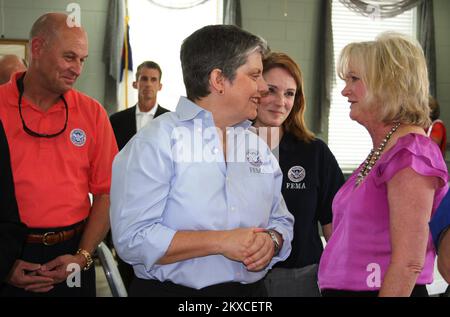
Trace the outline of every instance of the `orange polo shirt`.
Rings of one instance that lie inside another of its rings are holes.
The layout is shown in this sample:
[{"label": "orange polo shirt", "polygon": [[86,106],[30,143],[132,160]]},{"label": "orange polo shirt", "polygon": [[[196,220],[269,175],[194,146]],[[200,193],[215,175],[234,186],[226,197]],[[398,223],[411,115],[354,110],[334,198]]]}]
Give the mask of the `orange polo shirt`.
[{"label": "orange polo shirt", "polygon": [[[15,189],[21,220],[31,228],[44,228],[68,226],[83,220],[89,215],[91,205],[87,194],[109,194],[111,178],[112,161],[118,151],[112,128],[106,112],[97,101],[73,89],[64,94],[69,108],[67,129],[57,137],[47,139],[31,136],[24,131],[19,113],[18,102],[19,93],[15,82],[21,74],[17,72],[10,82],[0,86],[0,117],[4,126],[10,150]],[[61,99],[45,112],[35,105],[30,103],[26,98],[22,98],[22,112],[26,125],[35,132],[49,134],[56,133],[65,125],[65,107]]]}]

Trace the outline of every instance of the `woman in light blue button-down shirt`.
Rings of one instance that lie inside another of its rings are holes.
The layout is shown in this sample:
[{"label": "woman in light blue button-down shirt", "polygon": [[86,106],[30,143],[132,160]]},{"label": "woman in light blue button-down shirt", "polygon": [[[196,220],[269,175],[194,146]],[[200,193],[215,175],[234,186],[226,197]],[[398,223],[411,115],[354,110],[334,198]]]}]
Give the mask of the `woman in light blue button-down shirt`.
[{"label": "woman in light blue button-down shirt", "polygon": [[267,51],[264,40],[234,26],[215,25],[205,27],[195,32],[185,40],[181,48],[181,59],[187,98],[181,97],[175,112],[164,114],[145,127],[127,144],[114,161],[111,194],[111,220],[113,241],[120,257],[133,266],[136,277],[130,288],[130,296],[263,296],[267,293],[261,280],[274,264],[287,258],[291,248],[293,217],[288,211],[281,196],[282,173],[275,158],[264,142],[247,129],[250,125],[249,119],[254,119],[261,94],[268,87],[262,77],[262,57]]}]

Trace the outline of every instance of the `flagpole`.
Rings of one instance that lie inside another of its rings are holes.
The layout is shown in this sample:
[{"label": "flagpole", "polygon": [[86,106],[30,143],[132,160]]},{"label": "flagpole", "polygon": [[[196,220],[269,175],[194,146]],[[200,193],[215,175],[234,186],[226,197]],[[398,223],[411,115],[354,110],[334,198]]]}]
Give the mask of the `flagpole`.
[{"label": "flagpole", "polygon": [[128,66],[129,68],[128,59],[128,53],[129,55],[128,48],[128,23],[129,19],[128,12],[128,2],[129,1],[125,0],[125,30],[124,35],[125,55],[125,63],[124,67],[125,77],[125,109],[129,108],[128,107]]}]

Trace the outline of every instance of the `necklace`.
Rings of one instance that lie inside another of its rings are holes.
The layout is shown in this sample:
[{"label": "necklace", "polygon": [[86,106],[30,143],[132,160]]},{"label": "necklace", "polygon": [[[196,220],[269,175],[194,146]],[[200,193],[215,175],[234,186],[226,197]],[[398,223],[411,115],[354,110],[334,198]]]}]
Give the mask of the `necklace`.
[{"label": "necklace", "polygon": [[387,143],[395,131],[398,129],[401,124],[400,122],[397,122],[391,129],[387,134],[383,140],[376,150],[372,149],[364,162],[364,164],[362,168],[358,174],[356,182],[355,187],[358,186],[369,173],[380,157],[380,156],[384,149]]}]

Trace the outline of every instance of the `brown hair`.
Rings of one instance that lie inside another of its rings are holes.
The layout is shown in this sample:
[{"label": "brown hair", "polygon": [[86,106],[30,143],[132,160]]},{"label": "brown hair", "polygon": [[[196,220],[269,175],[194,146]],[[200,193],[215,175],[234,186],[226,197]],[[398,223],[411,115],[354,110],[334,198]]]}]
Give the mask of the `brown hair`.
[{"label": "brown hair", "polygon": [[435,120],[439,119],[440,115],[440,108],[439,104],[436,99],[432,96],[430,94],[429,98],[430,116],[431,121],[435,121]]},{"label": "brown hair", "polygon": [[141,71],[143,68],[150,69],[156,69],[159,73],[159,82],[161,82],[162,75],[162,71],[160,67],[156,62],[150,61],[144,61],[144,62],[140,64],[137,68],[136,73],[136,82],[137,80],[138,82]]},{"label": "brown hair", "polygon": [[310,131],[306,125],[304,116],[306,107],[306,105],[303,84],[303,77],[299,66],[293,59],[286,54],[278,52],[272,52],[263,59],[263,74],[274,68],[280,68],[284,69],[292,76],[296,83],[297,87],[295,94],[293,106],[291,112],[282,125],[284,131],[292,133],[299,139],[306,142],[310,142],[315,138],[314,134]]}]

